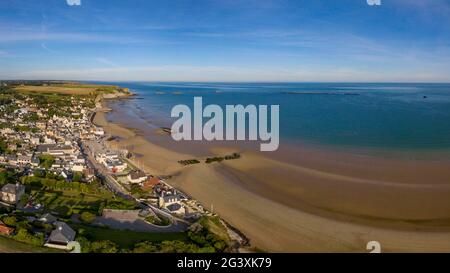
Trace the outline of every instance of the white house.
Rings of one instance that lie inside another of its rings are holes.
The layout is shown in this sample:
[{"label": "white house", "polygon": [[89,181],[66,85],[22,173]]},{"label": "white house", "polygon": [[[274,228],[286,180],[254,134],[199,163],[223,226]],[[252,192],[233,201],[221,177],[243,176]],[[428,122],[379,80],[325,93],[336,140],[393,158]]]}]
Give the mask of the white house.
[{"label": "white house", "polygon": [[27,164],[31,164],[32,158],[31,156],[23,155],[18,155],[17,158],[17,163],[25,165]]},{"label": "white house", "polygon": [[143,172],[140,170],[133,170],[135,171],[130,171],[130,172],[127,177],[128,181],[131,183],[136,184],[144,182],[147,178],[147,175]]},{"label": "white house", "polygon": [[0,199],[4,202],[8,203],[13,204],[17,203],[25,192],[25,186],[18,183],[16,184],[7,184],[3,186],[0,192]]},{"label": "white house", "polygon": [[161,196],[159,199],[159,206],[160,208],[164,208],[168,210],[172,213],[179,214],[185,214],[186,211],[184,206],[181,203],[181,198],[180,196],[176,194],[171,194],[173,195]]},{"label": "white house", "polygon": [[103,136],[105,133],[103,129],[104,128],[96,128],[96,130],[94,132],[95,135],[99,136]]},{"label": "white house", "polygon": [[81,164],[74,164],[71,169],[73,170],[71,171],[78,172],[83,172],[83,171],[85,168],[85,166]]},{"label": "white house", "polygon": [[54,223],[55,228],[51,233],[46,244],[44,246],[55,248],[66,249],[67,245],[75,239],[76,233],[70,226],[63,222],[58,221]]},{"label": "white house", "polygon": [[120,172],[124,171],[127,167],[128,165],[124,162],[120,160],[112,160],[106,159],[108,160],[104,161],[104,165],[111,171],[115,173],[116,172]]},{"label": "white house", "polygon": [[40,139],[37,137],[32,137],[30,140],[32,144],[36,145],[40,144]]}]

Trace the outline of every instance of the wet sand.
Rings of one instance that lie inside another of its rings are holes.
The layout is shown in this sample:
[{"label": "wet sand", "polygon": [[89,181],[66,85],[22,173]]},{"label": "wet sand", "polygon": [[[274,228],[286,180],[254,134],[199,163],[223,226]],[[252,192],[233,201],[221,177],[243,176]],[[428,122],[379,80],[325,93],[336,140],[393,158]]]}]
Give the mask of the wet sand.
[{"label": "wet sand", "polygon": [[[298,155],[290,163],[279,159],[290,157],[292,153],[283,156],[282,151],[272,156],[239,148],[243,158],[217,163],[182,166],[176,161],[197,157],[198,155],[183,153],[149,142],[147,138],[135,131],[106,121],[105,113],[99,112],[93,121],[104,128],[107,133],[121,137],[111,145],[128,149],[138,156],[137,161],[150,173],[158,175],[175,175],[168,182],[184,191],[201,202],[208,208],[212,205],[215,212],[250,238],[252,246],[266,251],[285,252],[315,251],[320,252],[364,252],[367,241],[376,240],[381,242],[383,251],[450,251],[450,170],[448,160],[388,159],[321,150],[308,147],[298,149]],[[216,148],[210,149],[211,154],[224,155],[237,150],[230,147]]]}]

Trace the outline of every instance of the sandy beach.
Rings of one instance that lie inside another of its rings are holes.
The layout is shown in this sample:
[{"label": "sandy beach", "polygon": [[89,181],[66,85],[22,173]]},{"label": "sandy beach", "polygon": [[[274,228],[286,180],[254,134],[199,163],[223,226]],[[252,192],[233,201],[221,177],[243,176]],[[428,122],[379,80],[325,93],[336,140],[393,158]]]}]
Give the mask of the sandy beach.
[{"label": "sandy beach", "polygon": [[[150,142],[138,131],[108,122],[103,111],[98,111],[93,121],[108,133],[118,138],[110,142],[113,147],[126,148],[136,156],[135,160],[151,174],[173,176],[168,183],[179,188],[218,214],[249,237],[251,246],[264,251],[279,252],[365,252],[367,242],[374,240],[381,242],[383,251],[428,251],[450,252],[450,186],[448,160],[427,161],[391,159],[357,156],[350,154],[320,150],[307,147],[298,149],[298,154],[292,162],[281,161],[283,151],[269,158],[266,154],[239,149],[242,155],[240,159],[217,163],[182,166],[176,161],[197,157],[192,154],[178,152]],[[222,148],[217,147],[210,150],[211,154],[226,155],[236,150],[230,147]]]}]

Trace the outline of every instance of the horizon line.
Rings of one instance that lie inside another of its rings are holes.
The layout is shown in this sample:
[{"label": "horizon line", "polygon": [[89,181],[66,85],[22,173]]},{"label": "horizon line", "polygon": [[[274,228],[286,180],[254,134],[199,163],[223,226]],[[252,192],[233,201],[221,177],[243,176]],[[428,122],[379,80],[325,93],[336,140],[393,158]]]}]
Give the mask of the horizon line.
[{"label": "horizon line", "polygon": [[355,84],[359,83],[372,84],[450,84],[450,82],[442,82],[438,81],[434,82],[412,81],[181,81],[173,80],[169,81],[165,80],[160,81],[156,80],[122,80],[118,81],[110,80],[81,80],[67,79],[63,80],[59,79],[0,79],[0,81],[38,81],[71,82],[90,82],[92,83],[97,82],[118,83],[122,82],[125,83],[129,82],[130,83],[342,83]]}]

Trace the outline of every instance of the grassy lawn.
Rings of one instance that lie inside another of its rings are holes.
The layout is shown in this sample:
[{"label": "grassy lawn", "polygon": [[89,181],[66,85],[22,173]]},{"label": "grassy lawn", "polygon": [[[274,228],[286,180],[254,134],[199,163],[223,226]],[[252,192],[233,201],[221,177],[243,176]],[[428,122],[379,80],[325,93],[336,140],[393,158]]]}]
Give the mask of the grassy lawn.
[{"label": "grassy lawn", "polygon": [[35,191],[31,194],[36,197],[35,203],[39,203],[43,205],[46,211],[53,211],[64,214],[64,210],[71,209],[73,213],[78,213],[81,211],[91,211],[97,213],[100,207],[103,202],[112,199],[112,195],[106,193],[97,195],[93,194],[83,194],[77,191],[59,190],[61,191]]},{"label": "grassy lawn", "polygon": [[62,251],[54,249],[43,247],[38,247],[26,244],[16,241],[13,239],[5,237],[0,235],[0,253],[43,253],[62,252]]},{"label": "grassy lawn", "polygon": [[73,225],[73,227],[77,229],[81,228],[85,230],[84,236],[86,236],[89,240],[94,241],[108,240],[114,242],[122,248],[131,248],[137,243],[143,241],[159,242],[166,241],[175,240],[186,241],[188,237],[186,233],[161,233],[139,232],[124,230],[119,230],[106,228],[96,227],[81,225]]},{"label": "grassy lawn", "polygon": [[214,233],[216,235],[221,239],[228,243],[230,243],[230,239],[226,228],[220,221],[219,217],[215,216],[213,217],[205,217],[200,220],[201,224],[208,228],[210,232]]}]

